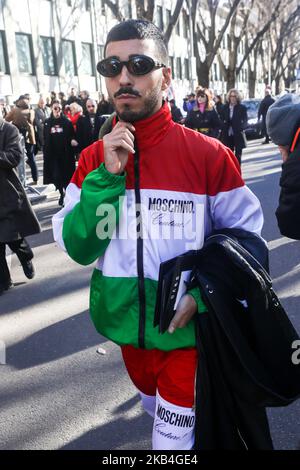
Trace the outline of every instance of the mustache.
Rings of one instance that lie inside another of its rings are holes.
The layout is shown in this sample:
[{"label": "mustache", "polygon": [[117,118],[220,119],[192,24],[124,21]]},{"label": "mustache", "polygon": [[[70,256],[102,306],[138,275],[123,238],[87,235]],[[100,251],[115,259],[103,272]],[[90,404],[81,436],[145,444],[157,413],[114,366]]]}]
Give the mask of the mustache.
[{"label": "mustache", "polygon": [[124,94],[128,94],[133,95],[139,97],[141,96],[139,92],[136,90],[132,88],[128,87],[122,87],[114,94],[114,98],[116,98]]}]

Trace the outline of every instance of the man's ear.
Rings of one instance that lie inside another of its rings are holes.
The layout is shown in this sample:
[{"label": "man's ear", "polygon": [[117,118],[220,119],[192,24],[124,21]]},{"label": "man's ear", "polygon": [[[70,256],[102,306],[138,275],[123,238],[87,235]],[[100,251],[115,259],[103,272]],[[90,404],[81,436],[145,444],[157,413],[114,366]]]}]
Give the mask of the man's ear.
[{"label": "man's ear", "polygon": [[171,68],[169,67],[164,67],[162,70],[163,76],[162,84],[162,88],[163,92],[166,88],[167,90],[171,83],[172,75]]}]

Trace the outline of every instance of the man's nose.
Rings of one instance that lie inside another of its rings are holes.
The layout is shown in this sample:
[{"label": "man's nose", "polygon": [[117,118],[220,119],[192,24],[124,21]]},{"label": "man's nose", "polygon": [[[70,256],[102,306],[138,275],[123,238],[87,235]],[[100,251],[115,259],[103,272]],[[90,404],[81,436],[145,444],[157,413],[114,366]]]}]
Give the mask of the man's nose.
[{"label": "man's nose", "polygon": [[119,76],[119,82],[120,86],[132,86],[134,81],[132,76],[125,65],[123,65],[121,72]]}]

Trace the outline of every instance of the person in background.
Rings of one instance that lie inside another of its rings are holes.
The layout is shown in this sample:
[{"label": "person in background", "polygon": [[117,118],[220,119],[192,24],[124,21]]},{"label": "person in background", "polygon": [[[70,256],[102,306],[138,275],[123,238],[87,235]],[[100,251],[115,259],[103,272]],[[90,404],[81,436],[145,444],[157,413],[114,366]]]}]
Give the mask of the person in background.
[{"label": "person in background", "polygon": [[279,204],[276,211],[276,215],[279,229],[282,235],[296,240],[300,240],[300,96],[295,94],[286,94],[280,98],[269,107],[266,117],[266,122],[267,132],[270,136],[272,140],[279,148],[283,161],[280,182],[281,190],[279,200]]},{"label": "person in background", "polygon": [[22,135],[23,135],[25,144],[27,159],[26,163],[30,166],[32,178],[33,181],[28,184],[32,185],[36,185],[38,181],[38,170],[35,159],[35,147],[36,143],[35,134],[32,118],[32,113],[26,100],[18,100],[16,107],[12,109],[6,117],[6,121],[11,122],[17,127]]},{"label": "person in background", "polygon": [[11,288],[13,285],[6,259],[6,246],[9,246],[12,251],[15,252],[21,263],[25,276],[30,279],[34,278],[35,272],[32,261],[33,257],[33,253],[25,237],[37,233],[41,231],[39,223],[34,213],[28,200],[24,189],[19,179],[15,170],[22,158],[22,150],[20,146],[20,139],[18,129],[10,123],[6,122],[0,116],[0,295]]},{"label": "person in background", "polygon": [[6,100],[4,96],[1,96],[0,99],[0,119],[1,117],[5,119],[5,118],[9,112],[10,111],[10,107],[7,105]]},{"label": "person in background", "polygon": [[76,90],[75,88],[71,88],[68,100],[67,99],[66,105],[70,105],[75,102],[81,106],[82,106],[82,102],[80,97],[77,96]]},{"label": "person in background", "polygon": [[214,100],[216,110],[220,118],[222,118],[223,108],[224,107],[223,100],[221,95],[215,95]]},{"label": "person in background", "polygon": [[60,101],[54,101],[52,105],[52,112],[50,118],[45,121],[44,128],[44,184],[54,184],[60,194],[59,205],[63,207],[65,190],[75,170],[75,160],[73,147],[71,143],[74,138],[74,129],[71,122],[66,118],[62,112],[62,107]]},{"label": "person in background", "polygon": [[45,99],[41,96],[39,99],[37,107],[35,111],[34,125],[36,133],[36,144],[38,148],[38,150],[42,150],[44,145],[44,124],[46,119],[50,117],[51,111],[47,108],[45,103]]},{"label": "person in background", "polygon": [[261,102],[259,107],[258,114],[258,122],[262,117],[262,132],[265,139],[262,143],[263,144],[268,144],[270,140],[266,125],[266,118],[269,107],[275,102],[271,95],[272,91],[270,86],[267,86],[265,90],[265,96]]},{"label": "person in background", "polygon": [[247,109],[241,102],[242,97],[241,96],[237,89],[230,89],[227,95],[227,103],[224,105],[222,115],[222,131],[221,138],[222,142],[232,150],[237,158],[240,165],[241,165],[242,150],[247,146],[247,143],[244,131],[247,125]]},{"label": "person in background", "polygon": [[82,150],[90,145],[94,142],[98,140],[99,136],[99,132],[102,125],[106,119],[96,114],[96,109],[97,105],[95,100],[88,99],[86,103],[87,110],[85,114],[79,117],[76,128],[76,140],[78,143],[78,147],[76,148],[76,152],[80,153]]},{"label": "person in background", "polygon": [[83,108],[77,102],[73,102],[68,106],[69,110],[66,114],[67,117],[71,122],[73,126],[74,130],[74,137],[71,142],[71,144],[74,148],[75,155],[76,161],[79,157],[79,153],[80,153],[78,145],[78,141],[76,140],[77,124],[77,123],[79,119],[83,114]]},{"label": "person in background", "polygon": [[185,126],[202,133],[210,137],[218,138],[222,124],[216,111],[210,94],[209,90],[204,88],[199,88],[197,92],[197,103],[191,111],[189,111],[185,120]]},{"label": "person in background", "polygon": [[57,100],[58,99],[57,94],[55,91],[51,91],[50,94],[50,99],[51,101],[50,102],[52,107],[53,102]]},{"label": "person in background", "polygon": [[109,115],[113,113],[114,112],[114,108],[112,104],[106,99],[104,94],[101,94],[101,98],[98,104],[96,113],[97,113],[98,116],[107,115]]},{"label": "person in background", "polygon": [[83,114],[85,114],[87,110],[86,106],[87,100],[88,100],[90,96],[89,91],[85,90],[81,90],[79,94],[81,101],[81,106],[83,110]]},{"label": "person in background", "polygon": [[74,102],[69,105],[69,110],[66,115],[67,117],[71,122],[73,126],[74,130],[74,132],[76,132],[77,122],[80,116],[82,116],[83,112],[83,108],[76,102]]},{"label": "person in background", "polygon": [[67,103],[67,101],[65,95],[65,93],[63,92],[59,92],[58,94],[58,98],[62,106],[62,107],[63,112],[65,107]]},{"label": "person in background", "polygon": [[193,92],[192,91],[183,101],[183,110],[188,113],[190,111],[196,106],[197,102],[196,98],[196,94]]},{"label": "person in background", "polygon": [[171,99],[169,102],[173,121],[178,123],[183,124],[184,123],[184,119],[181,112],[180,107],[179,109],[176,105],[175,99]]}]

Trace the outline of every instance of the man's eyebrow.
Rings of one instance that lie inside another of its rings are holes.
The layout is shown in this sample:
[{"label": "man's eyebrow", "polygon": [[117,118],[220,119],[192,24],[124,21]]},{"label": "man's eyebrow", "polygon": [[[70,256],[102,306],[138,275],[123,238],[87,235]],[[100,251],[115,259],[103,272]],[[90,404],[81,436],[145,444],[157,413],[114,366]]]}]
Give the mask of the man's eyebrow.
[{"label": "man's eyebrow", "polygon": [[104,59],[112,59],[112,58],[116,59],[120,59],[120,57],[115,55],[111,55],[113,56],[109,56]]}]

